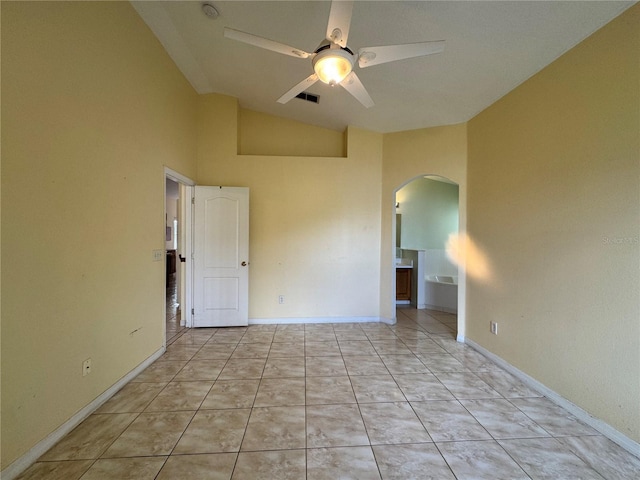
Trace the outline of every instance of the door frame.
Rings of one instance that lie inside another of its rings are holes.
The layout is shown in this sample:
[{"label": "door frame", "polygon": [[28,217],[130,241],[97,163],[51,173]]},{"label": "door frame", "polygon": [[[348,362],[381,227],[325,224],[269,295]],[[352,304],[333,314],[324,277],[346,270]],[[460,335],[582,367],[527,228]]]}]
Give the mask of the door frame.
[{"label": "door frame", "polygon": [[[191,179],[164,165],[164,171],[163,186],[168,178],[179,184],[180,192],[179,208],[182,209],[180,213],[183,220],[179,226],[179,237],[181,240],[178,253],[184,252],[184,257],[190,260],[192,253],[192,207],[193,188],[196,182]],[[191,317],[193,280],[192,271],[192,262],[187,261],[180,270],[181,274],[181,283],[182,287],[180,292],[181,320],[181,324],[188,328],[192,328],[192,315]],[[163,188],[163,209],[166,209],[166,188]],[[166,322],[166,301],[163,301],[163,322]],[[164,334],[164,344],[166,347],[166,328],[163,328]],[[163,223],[162,233],[164,242],[164,220]],[[162,272],[166,271],[166,263],[165,268]]]}]

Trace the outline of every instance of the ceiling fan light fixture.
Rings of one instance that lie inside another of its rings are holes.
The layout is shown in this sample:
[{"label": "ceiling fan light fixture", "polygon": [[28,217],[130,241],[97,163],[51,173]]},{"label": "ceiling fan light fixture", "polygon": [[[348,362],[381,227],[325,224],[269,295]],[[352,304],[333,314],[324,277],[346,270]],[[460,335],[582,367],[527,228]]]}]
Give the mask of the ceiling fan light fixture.
[{"label": "ceiling fan light fixture", "polygon": [[340,83],[346,77],[350,74],[353,68],[353,62],[354,58],[352,54],[340,48],[330,48],[317,53],[312,62],[314,70],[320,80],[325,83],[333,86]]}]

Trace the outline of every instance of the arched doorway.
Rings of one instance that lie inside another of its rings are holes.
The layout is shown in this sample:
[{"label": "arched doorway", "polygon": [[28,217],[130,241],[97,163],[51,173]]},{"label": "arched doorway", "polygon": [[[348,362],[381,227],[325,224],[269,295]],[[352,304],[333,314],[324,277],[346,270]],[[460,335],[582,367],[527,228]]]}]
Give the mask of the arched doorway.
[{"label": "arched doorway", "polygon": [[[458,337],[458,280],[461,270],[447,256],[447,243],[452,236],[457,236],[459,232],[459,186],[447,178],[435,175],[421,175],[408,180],[395,191],[395,217],[393,237],[395,255],[396,281],[396,317],[399,323],[414,324],[430,334],[454,338]],[[412,286],[408,295],[406,289],[408,283]]]}]

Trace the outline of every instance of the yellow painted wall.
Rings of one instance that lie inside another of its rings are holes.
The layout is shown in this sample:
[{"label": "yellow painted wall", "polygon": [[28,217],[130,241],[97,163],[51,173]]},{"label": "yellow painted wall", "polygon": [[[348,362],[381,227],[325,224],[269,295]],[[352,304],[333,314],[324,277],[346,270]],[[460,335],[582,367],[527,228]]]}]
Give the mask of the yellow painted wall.
[{"label": "yellow painted wall", "polygon": [[[196,94],[128,2],[2,2],[2,429],[2,469],[32,447],[162,346],[164,341],[164,262],[152,262],[152,249],[164,250],[164,165],[191,177],[196,176]],[[81,362],[90,356],[93,361],[93,373],[82,378]]]},{"label": "yellow painted wall", "polygon": [[[383,158],[382,212],[381,249],[381,286],[380,295],[381,315],[387,317],[395,317],[395,272],[393,242],[393,225],[395,210],[395,192],[413,179],[427,175],[439,175],[459,184],[459,232],[463,234],[466,220],[466,193],[467,129],[466,124],[455,125],[393,133],[384,135]],[[458,316],[464,319],[464,304],[459,304]],[[464,278],[460,278],[459,290],[464,291]],[[464,333],[461,327],[460,335]]]},{"label": "yellow painted wall", "polygon": [[315,157],[342,157],[346,156],[345,133],[306,124],[287,119],[245,109],[240,109],[238,116],[238,138],[239,142],[238,153],[242,155],[296,156]]},{"label": "yellow painted wall", "polygon": [[[249,317],[255,319],[274,318],[379,317],[380,192],[382,168],[382,135],[351,128],[347,131],[348,149],[346,158],[324,157],[238,155],[234,153],[237,135],[229,126],[237,124],[238,107],[236,99],[214,94],[201,97],[199,108],[198,184],[250,187],[250,282]],[[270,142],[288,143],[290,129],[272,131]],[[269,116],[261,115],[254,119],[266,124],[272,121]],[[285,295],[285,304],[278,304],[278,295]]]},{"label": "yellow painted wall", "polygon": [[[491,278],[487,280],[468,280],[467,336],[637,442],[640,441],[640,95],[640,7],[636,5],[469,122],[468,199],[468,232],[489,258]],[[499,323],[499,336],[489,334],[489,320]]]}]

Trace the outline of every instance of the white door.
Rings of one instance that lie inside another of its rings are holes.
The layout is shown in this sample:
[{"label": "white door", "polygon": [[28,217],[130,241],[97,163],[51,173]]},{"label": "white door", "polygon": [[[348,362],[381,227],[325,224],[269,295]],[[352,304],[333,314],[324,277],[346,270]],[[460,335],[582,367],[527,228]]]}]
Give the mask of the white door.
[{"label": "white door", "polygon": [[193,327],[248,326],[248,275],[249,189],[244,187],[226,187],[196,186],[194,197],[194,243],[193,255],[194,277],[193,304]]}]

